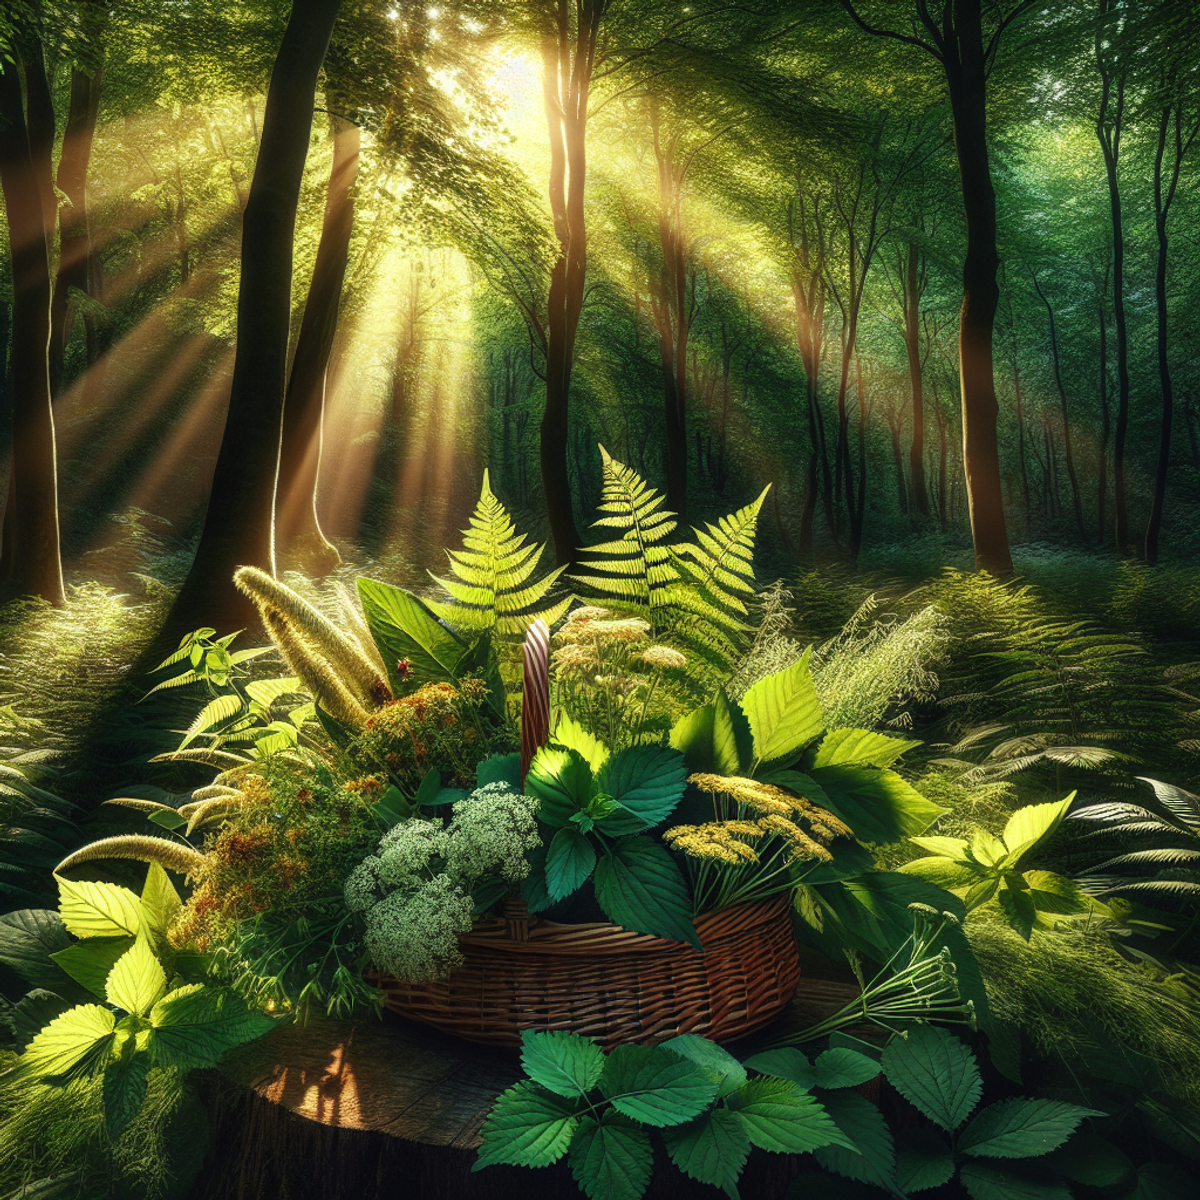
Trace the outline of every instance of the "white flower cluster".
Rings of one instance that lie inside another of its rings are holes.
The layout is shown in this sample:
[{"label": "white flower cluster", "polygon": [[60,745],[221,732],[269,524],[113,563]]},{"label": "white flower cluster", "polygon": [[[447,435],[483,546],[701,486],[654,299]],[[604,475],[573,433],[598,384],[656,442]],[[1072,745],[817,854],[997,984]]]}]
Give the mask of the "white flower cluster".
[{"label": "white flower cluster", "polygon": [[389,887],[403,887],[409,880],[435,870],[434,860],[445,856],[447,849],[447,834],[441,821],[412,819],[400,823],[387,832],[380,842],[378,876],[381,883]]},{"label": "white flower cluster", "polygon": [[447,831],[446,870],[473,883],[489,877],[498,877],[507,882],[517,882],[529,874],[528,853],[540,846],[535,817],[538,806],[536,798],[516,794],[505,783],[492,783],[478,789],[466,800],[455,805],[453,819]]},{"label": "white flower cluster", "polygon": [[412,982],[442,977],[463,960],[457,945],[456,934],[469,932],[472,926],[474,907],[472,899],[443,875],[423,883],[416,891],[395,891],[368,911],[365,944],[376,967],[385,975]]}]

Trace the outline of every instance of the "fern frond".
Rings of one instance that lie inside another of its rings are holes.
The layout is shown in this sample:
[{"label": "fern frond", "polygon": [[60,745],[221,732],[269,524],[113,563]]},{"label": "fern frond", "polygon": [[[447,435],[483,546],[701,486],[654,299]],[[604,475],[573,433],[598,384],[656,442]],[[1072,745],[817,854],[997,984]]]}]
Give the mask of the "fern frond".
[{"label": "fern frond", "polygon": [[81,848],[62,860],[54,869],[55,874],[74,866],[90,861],[115,858],[155,862],[164,867],[185,875],[193,874],[202,866],[205,856],[190,846],[155,837],[139,835],[123,835],[99,840]]},{"label": "fern frond", "polygon": [[572,601],[571,596],[548,602],[547,597],[566,567],[557,567],[537,581],[529,582],[544,553],[545,546],[527,542],[526,536],[517,531],[506,509],[491,490],[489,472],[485,469],[480,497],[463,536],[463,549],[447,553],[452,578],[429,574],[451,596],[451,602],[429,601],[430,609],[451,625],[472,634],[492,633],[506,640],[519,641],[535,620],[544,620],[548,626],[559,621]]}]

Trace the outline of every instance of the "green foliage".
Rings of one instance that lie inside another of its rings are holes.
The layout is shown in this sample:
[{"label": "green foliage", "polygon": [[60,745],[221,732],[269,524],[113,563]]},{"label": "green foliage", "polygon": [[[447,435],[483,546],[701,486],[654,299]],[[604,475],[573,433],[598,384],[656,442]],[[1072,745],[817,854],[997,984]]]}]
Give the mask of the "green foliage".
[{"label": "green foliage", "polygon": [[448,553],[453,579],[432,576],[451,595],[453,603],[430,602],[431,610],[466,634],[495,633],[499,638],[520,641],[531,623],[540,618],[552,627],[563,615],[573,599],[570,595],[547,603],[547,596],[566,567],[557,567],[537,582],[529,582],[544,552],[545,546],[527,545],[525,536],[517,532],[505,507],[492,493],[486,469],[480,497],[465,533],[462,551]]}]

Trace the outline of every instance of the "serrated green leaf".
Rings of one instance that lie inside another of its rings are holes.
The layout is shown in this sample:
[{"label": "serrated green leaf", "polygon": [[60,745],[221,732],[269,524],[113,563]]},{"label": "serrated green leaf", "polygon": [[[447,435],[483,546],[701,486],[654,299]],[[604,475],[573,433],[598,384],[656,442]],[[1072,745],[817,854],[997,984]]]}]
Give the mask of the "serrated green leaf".
[{"label": "serrated green leaf", "polygon": [[660,1047],[620,1045],[609,1054],[599,1084],[602,1093],[618,1112],[643,1124],[659,1127],[678,1125],[695,1118],[714,1101],[718,1085],[692,1062]]},{"label": "serrated green leaf", "polygon": [[568,1098],[580,1098],[598,1085],[605,1061],[603,1053],[597,1045],[585,1037],[563,1031],[537,1033],[527,1030],[522,1036],[522,1065],[527,1074],[537,1083],[555,1093]]},{"label": "serrated green leaf", "polygon": [[649,1184],[653,1163],[653,1152],[648,1132],[623,1121],[616,1114],[605,1113],[600,1123],[584,1116],[570,1146],[569,1163],[576,1183],[590,1200],[640,1200]]},{"label": "serrated green leaf", "polygon": [[1009,925],[1027,941],[1030,939],[1033,927],[1038,923],[1038,913],[1031,894],[1022,877],[1009,873],[1003,878],[996,894],[996,900]]},{"label": "serrated green leaf", "polygon": [[127,888],[114,884],[89,881],[74,881],[55,875],[60,895],[60,913],[64,924],[69,932],[80,938],[99,936],[135,936],[141,928],[144,917],[138,897]]},{"label": "serrated green leaf", "polygon": [[14,1070],[14,1078],[77,1077],[90,1074],[102,1067],[112,1044],[116,1022],[112,1012],[98,1005],[84,1005],[74,1007],[53,1020],[39,1032],[26,1049]]},{"label": "serrated green leaf", "polygon": [[550,1165],[565,1154],[579,1125],[579,1119],[565,1099],[545,1090],[532,1081],[520,1081],[509,1088],[497,1098],[481,1130],[482,1144],[472,1172],[496,1164],[536,1167]]},{"label": "serrated green leaf", "polygon": [[901,1191],[907,1194],[942,1186],[950,1181],[955,1171],[955,1162],[950,1148],[945,1139],[932,1130],[916,1129],[899,1132],[896,1137],[896,1182]]},{"label": "serrated green leaf", "polygon": [[826,1089],[856,1087],[878,1076],[882,1067],[875,1060],[854,1050],[843,1048],[831,1048],[818,1056],[814,1064],[814,1078],[815,1086]]},{"label": "serrated green leaf", "polygon": [[53,953],[71,946],[70,938],[58,913],[52,910],[36,909],[24,909],[0,915],[0,962],[11,969],[30,986],[58,991],[67,983],[61,969],[53,960]]},{"label": "serrated green leaf", "polygon": [[736,1104],[730,1103],[743,1121],[748,1137],[753,1144],[769,1151],[788,1153],[803,1153],[839,1143],[848,1144],[847,1139],[821,1103],[790,1080],[764,1077],[749,1080],[736,1094]]},{"label": "serrated green leaf", "polygon": [[819,1100],[843,1137],[841,1144],[831,1144],[816,1149],[815,1154],[821,1166],[850,1178],[882,1187],[893,1195],[899,1195],[895,1180],[895,1151],[891,1133],[879,1109],[855,1091],[819,1092]]},{"label": "serrated green leaf", "polygon": [[103,1103],[106,1130],[110,1139],[117,1140],[136,1115],[146,1094],[149,1060],[145,1055],[131,1054],[109,1063],[104,1070],[102,1087]]},{"label": "serrated green leaf", "polygon": [[932,854],[947,858],[957,863],[966,864],[970,862],[966,853],[969,843],[964,839],[938,836],[909,837],[908,841]]},{"label": "serrated green leaf", "polygon": [[816,749],[812,765],[817,767],[844,763],[851,764],[865,764],[881,768],[886,767],[909,750],[921,745],[920,741],[897,738],[870,730],[858,729],[839,729],[828,732]]},{"label": "serrated green leaf", "polygon": [[597,776],[596,785],[600,793],[610,795],[619,808],[597,823],[608,836],[624,836],[657,826],[675,809],[686,787],[687,770],[683,755],[667,746],[635,745],[619,752],[605,763]]},{"label": "serrated green leaf", "polygon": [[750,1150],[750,1141],[740,1113],[719,1108],[681,1126],[664,1130],[663,1137],[671,1161],[689,1177],[699,1182],[719,1187],[735,1200],[738,1196],[737,1184]]},{"label": "serrated green leaf", "polygon": [[944,1028],[921,1024],[891,1038],[883,1052],[882,1065],[889,1081],[916,1108],[944,1129],[955,1130],[968,1118],[978,1102],[982,1091],[982,1079],[972,1051]]},{"label": "serrated green leaf", "polygon": [[598,773],[608,758],[610,753],[608,749],[596,736],[574,720],[564,711],[560,716],[551,740],[564,748],[577,751],[588,764],[593,773]]},{"label": "serrated green leaf", "polygon": [[1086,1117],[1105,1115],[1098,1111],[1063,1102],[1040,1098],[1013,1098],[996,1103],[981,1111],[963,1130],[958,1139],[958,1149],[973,1157],[1028,1158],[1046,1154],[1062,1145]]},{"label": "serrated green leaf", "polygon": [[115,963],[106,981],[106,996],[109,1003],[136,1015],[145,1015],[156,1002],[167,993],[167,981],[165,972],[150,947],[147,937],[144,933],[135,939],[133,944]]},{"label": "serrated green leaf", "polygon": [[13,1005],[8,1014],[18,1053],[23,1052],[41,1030],[56,1018],[73,1007],[73,1002],[54,992],[39,988],[30,991]]},{"label": "serrated green leaf", "polygon": [[[911,860],[903,864],[898,868],[901,873],[914,876],[947,890],[951,890],[976,886],[979,882],[979,869],[969,864],[960,863],[939,855],[932,855]],[[984,882],[995,885],[995,880],[985,880]]]},{"label": "serrated green leaf", "polygon": [[753,753],[758,762],[789,763],[824,731],[824,715],[811,677],[810,664],[811,646],[797,662],[782,670],[757,681],[743,696],[740,705],[749,723],[753,739]]},{"label": "serrated green leaf", "polygon": [[827,806],[847,823],[860,841],[887,844],[920,834],[945,811],[925,798],[892,770],[854,764],[839,764],[808,770],[811,777],[825,792]]},{"label": "serrated green leaf", "polygon": [[718,692],[713,704],[712,743],[711,754],[712,770],[719,774],[735,776],[748,773],[755,755],[755,749],[751,725],[742,706],[732,701],[722,687]]},{"label": "serrated green leaf", "polygon": [[546,888],[551,899],[556,902],[575,892],[591,875],[596,863],[596,852],[587,836],[576,825],[568,825],[557,830],[546,851],[545,866]]},{"label": "serrated green leaf", "polygon": [[134,944],[135,939],[127,936],[87,938],[53,954],[52,958],[71,978],[101,999],[107,999],[106,981],[114,965]]},{"label": "serrated green leaf", "polygon": [[598,903],[608,918],[627,929],[687,943],[699,949],[700,945],[692,920],[690,892],[678,864],[662,846],[644,837],[622,838],[608,854],[601,857],[595,869],[595,890]]},{"label": "serrated green leaf", "polygon": [[746,1069],[740,1061],[722,1047],[706,1038],[696,1034],[682,1034],[661,1043],[661,1047],[681,1055],[695,1064],[718,1084],[718,1099],[722,1098],[739,1088],[747,1079]]},{"label": "serrated green leaf", "polygon": [[1071,1192],[1064,1186],[1054,1182],[1027,1176],[1018,1169],[1000,1167],[978,1162],[968,1162],[961,1167],[959,1178],[971,1200],[1071,1200]]},{"label": "serrated green leaf", "polygon": [[165,939],[167,928],[181,907],[181,899],[160,863],[152,861],[149,866],[140,898],[148,929],[156,938]]},{"label": "serrated green leaf", "polygon": [[149,1018],[153,1031],[149,1044],[155,1064],[160,1066],[199,1067],[215,1066],[229,1049],[262,1036],[276,1025],[274,1020],[248,1009],[244,1001],[229,989],[196,984],[176,989],[158,1001],[150,1011]]},{"label": "serrated green leaf", "polygon": [[532,761],[526,776],[525,791],[540,801],[539,817],[552,827],[561,827],[567,824],[575,813],[586,808],[594,787],[591,768],[577,751],[546,745],[540,749]]},{"label": "serrated green leaf", "polygon": [[791,1047],[762,1052],[747,1059],[745,1065],[750,1069],[765,1075],[790,1080],[803,1090],[807,1091],[815,1085],[816,1076],[813,1065],[807,1057],[797,1049]]},{"label": "serrated green leaf", "polygon": [[713,756],[715,705],[707,704],[696,709],[677,720],[671,729],[669,744],[684,755],[690,773],[715,771]]},{"label": "serrated green leaf", "polygon": [[[1019,858],[1037,845],[1047,840],[1057,829],[1065,818],[1077,794],[1073,792],[1061,801],[1024,807],[1013,814],[1006,823],[1002,836],[1006,849]],[[1009,865],[1016,867],[1018,861],[1012,860]]]}]

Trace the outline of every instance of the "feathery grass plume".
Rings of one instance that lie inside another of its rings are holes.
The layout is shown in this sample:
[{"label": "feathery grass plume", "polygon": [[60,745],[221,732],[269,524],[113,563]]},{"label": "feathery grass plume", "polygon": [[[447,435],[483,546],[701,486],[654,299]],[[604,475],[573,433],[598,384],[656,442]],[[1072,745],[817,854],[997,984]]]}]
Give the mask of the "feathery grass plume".
[{"label": "feathery grass plume", "polygon": [[[349,693],[360,707],[368,711],[393,698],[387,682],[364,652],[356,638],[341,631],[327,618],[295,592],[257,567],[241,567],[234,575],[235,585],[257,604],[270,633],[296,674],[302,681],[305,677],[292,658],[305,651],[321,659],[344,681],[343,690]],[[276,633],[285,623],[289,628],[289,652],[285,651]],[[315,666],[315,673],[322,673],[320,666]],[[268,613],[275,614],[269,622]]]},{"label": "feathery grass plume", "polygon": [[794,615],[790,605],[793,593],[785,587],[781,578],[759,593],[757,604],[760,614],[754,637],[749,648],[726,686],[726,692],[733,699],[740,699],[758,680],[785,669],[800,659],[806,647],[790,635],[794,630]]},{"label": "feathery grass plume", "polygon": [[185,844],[156,837],[140,835],[121,835],[97,840],[67,856],[54,869],[54,874],[89,861],[113,858],[153,862],[184,875],[194,874],[203,864],[205,858],[200,852]]},{"label": "feathery grass plume", "polygon": [[455,627],[474,633],[493,632],[505,640],[520,640],[529,624],[541,619],[550,627],[562,617],[574,598],[569,594],[553,602],[546,597],[566,567],[557,567],[537,582],[529,582],[545,551],[545,545],[528,544],[525,535],[518,533],[507,510],[490,489],[489,472],[485,469],[480,497],[463,536],[463,550],[447,552],[453,579],[430,574],[450,595],[454,603],[428,602],[435,613]]},{"label": "feathery grass plume", "polygon": [[208,748],[189,748],[162,753],[150,759],[151,763],[166,762],[196,763],[208,766],[223,772],[233,771],[250,765],[252,760],[227,751]]},{"label": "feathery grass plume", "polygon": [[244,794],[236,792],[231,793],[180,806],[177,812],[188,821],[185,833],[190,836],[196,828],[219,816],[227,814],[244,801]]}]

